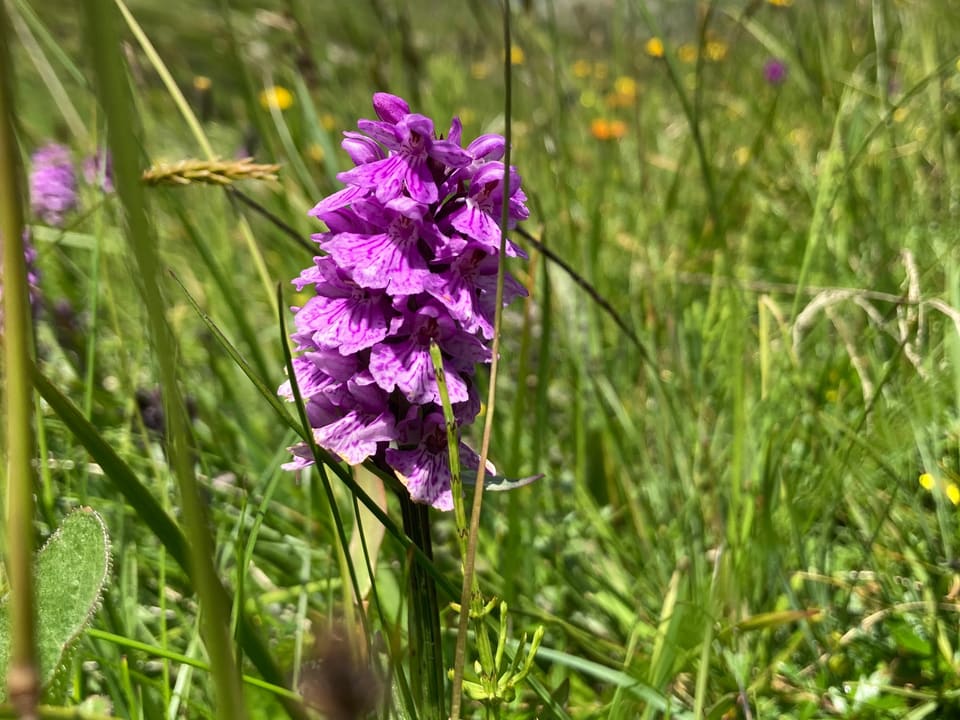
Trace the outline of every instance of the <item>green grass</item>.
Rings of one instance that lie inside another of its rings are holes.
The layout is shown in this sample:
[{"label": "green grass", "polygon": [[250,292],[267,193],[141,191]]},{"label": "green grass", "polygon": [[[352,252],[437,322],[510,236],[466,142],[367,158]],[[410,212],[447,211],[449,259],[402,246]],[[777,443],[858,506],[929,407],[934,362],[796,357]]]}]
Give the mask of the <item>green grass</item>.
[{"label": "green grass", "polygon": [[[576,270],[637,334],[639,347],[569,275],[529,244],[530,263],[510,262],[531,295],[504,311],[491,458],[506,477],[546,474],[531,486],[485,496],[476,561],[480,590],[509,604],[505,670],[523,633],[545,627],[532,672],[499,718],[960,717],[960,580],[958,511],[946,491],[960,480],[960,9],[952,2],[718,2],[700,11],[622,0],[573,11],[567,3],[514,3],[511,33],[523,61],[513,65],[512,152],[533,212],[524,229]],[[317,473],[297,479],[279,468],[300,430],[295,408],[269,399],[286,374],[275,287],[282,283],[281,307],[301,303],[287,282],[310,264],[311,255],[267,217],[216,186],[140,187],[131,179],[155,161],[234,156],[256,136],[255,159],[282,164],[278,181],[236,186],[304,239],[320,227],[306,214],[350,162],[337,145],[381,89],[404,96],[444,132],[450,115],[462,116],[466,137],[505,130],[500,15],[495,3],[131,1],[130,14],[152,45],[148,51],[112,3],[90,2],[112,18],[124,43],[95,56],[82,11],[37,1],[13,0],[10,15],[18,138],[23,158],[49,138],[67,143],[78,159],[104,144],[109,123],[125,186],[117,196],[82,187],[82,207],[63,232],[33,225],[46,304],[35,326],[39,372],[36,429],[39,448],[35,548],[80,504],[97,509],[111,534],[114,576],[91,627],[68,656],[70,680],[44,699],[50,705],[77,705],[101,695],[119,718],[224,717],[238,662],[248,717],[294,716],[296,683],[324,678],[320,656],[372,694],[371,681],[343,658],[357,648],[371,661],[383,693],[376,717],[419,717],[406,621],[410,577],[432,577],[438,586],[445,672],[453,665],[462,577],[454,517],[432,513],[434,561],[427,570],[402,532],[401,506],[388,479],[327,467],[334,504]],[[172,456],[137,413],[136,393],[163,388],[180,441]],[[292,91],[292,107],[270,113],[257,97],[271,81]],[[763,81],[764,62],[783,57],[790,75],[779,88]],[[597,139],[596,120],[620,121],[621,139]],[[477,646],[473,629],[467,639],[466,679],[473,682]],[[643,49],[651,35],[663,37],[667,57],[651,58]],[[465,699],[464,716],[495,716],[480,703]],[[196,605],[218,608],[201,634]],[[925,471],[938,483],[931,492],[917,482]],[[54,314],[58,301],[69,302],[73,316]]]}]

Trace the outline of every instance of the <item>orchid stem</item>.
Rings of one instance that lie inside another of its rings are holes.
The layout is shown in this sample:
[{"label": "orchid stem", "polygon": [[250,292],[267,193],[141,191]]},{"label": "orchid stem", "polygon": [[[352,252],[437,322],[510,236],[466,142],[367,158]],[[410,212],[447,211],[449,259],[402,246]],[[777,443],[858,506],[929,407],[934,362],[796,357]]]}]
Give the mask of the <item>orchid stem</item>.
[{"label": "orchid stem", "polygon": [[[408,644],[410,656],[411,684],[415,700],[421,711],[421,716],[427,720],[446,720],[444,682],[445,668],[443,658],[436,585],[432,576],[422,568],[419,562],[411,562],[410,571],[408,617]],[[406,493],[400,493],[404,531],[414,543],[432,561],[429,507],[415,502]]]}]

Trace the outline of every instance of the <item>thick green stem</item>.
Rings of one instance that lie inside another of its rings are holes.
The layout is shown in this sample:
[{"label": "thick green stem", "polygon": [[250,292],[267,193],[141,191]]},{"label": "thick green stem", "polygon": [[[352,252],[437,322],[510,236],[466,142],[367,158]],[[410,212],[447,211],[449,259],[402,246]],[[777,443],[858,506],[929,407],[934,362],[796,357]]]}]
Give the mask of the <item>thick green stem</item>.
[{"label": "thick green stem", "polygon": [[117,191],[125,213],[127,235],[139,272],[139,287],[146,311],[151,340],[157,358],[167,424],[168,456],[179,487],[186,534],[189,542],[191,574],[201,604],[200,625],[215,681],[219,716],[244,720],[246,713],[229,625],[230,606],[223,594],[213,562],[214,548],[192,467],[185,409],[178,387],[176,368],[177,347],[166,321],[164,303],[159,285],[160,263],[140,181],[140,147],[133,130],[137,125],[119,42],[115,11],[110,0],[85,0],[90,33],[89,42],[97,74],[99,98],[108,122],[108,138],[113,157]]},{"label": "thick green stem", "polygon": [[[420,710],[420,717],[430,720],[446,720],[444,694],[444,667],[436,585],[433,577],[415,560],[410,566],[410,576],[408,612],[408,644],[410,656],[411,682],[414,698]],[[432,559],[429,507],[412,501],[409,496],[401,494],[401,501],[404,531],[427,558]]]},{"label": "thick green stem", "polygon": [[31,461],[33,450],[31,427],[32,407],[32,385],[30,375],[31,330],[26,269],[24,255],[20,163],[15,140],[12,57],[7,41],[11,34],[4,4],[0,1],[0,239],[3,267],[3,329],[7,464],[5,496],[6,570],[10,588],[10,624],[13,630],[11,655],[7,679],[8,695],[21,718],[35,718],[39,693],[39,681],[35,640],[35,614],[32,569],[33,545],[34,487]]}]

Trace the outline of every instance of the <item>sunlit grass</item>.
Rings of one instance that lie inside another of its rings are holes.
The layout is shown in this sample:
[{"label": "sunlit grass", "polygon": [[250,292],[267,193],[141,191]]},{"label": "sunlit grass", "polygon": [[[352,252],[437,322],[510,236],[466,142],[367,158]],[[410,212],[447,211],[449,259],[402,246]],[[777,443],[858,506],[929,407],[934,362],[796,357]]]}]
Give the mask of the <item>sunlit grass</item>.
[{"label": "sunlit grass", "polygon": [[[558,3],[514,8],[512,151],[533,211],[524,229],[573,268],[636,332],[646,355],[566,272],[530,245],[531,262],[511,267],[531,295],[505,312],[491,459],[505,476],[547,475],[531,486],[485,497],[477,557],[480,588],[508,602],[513,638],[542,624],[546,630],[531,679],[501,716],[646,717],[946,717],[956,711],[958,644],[957,488],[960,483],[960,277],[957,238],[960,12],[951,2],[796,3],[774,1],[645,16],[636,2],[598,4],[577,15]],[[250,717],[280,716],[283,681],[318,678],[313,660],[341,628],[352,592],[345,557],[365,579],[365,613],[374,630],[365,654],[380,673],[388,717],[407,704],[406,585],[416,559],[391,530],[375,542],[372,519],[343,555],[324,489],[314,475],[299,481],[278,468],[296,433],[263,398],[285,379],[273,287],[284,282],[284,306],[303,302],[285,283],[311,261],[301,240],[320,229],[305,212],[339,184],[339,132],[370,116],[371,93],[390,89],[429,117],[461,116],[467,136],[503,131],[503,53],[496,7],[485,3],[292,3],[262,8],[141,1],[129,6],[157,54],[123,30],[140,135],[128,161],[138,174],[159,162],[280,164],[277,179],[223,176],[250,201],[210,186],[145,187],[164,319],[176,340],[176,370],[186,405],[182,425],[215,548],[209,559],[233,600],[229,627],[251,618],[278,673],[265,689],[244,685]],[[69,416],[58,399],[40,403],[42,536],[72,507],[85,502],[103,515],[114,543],[114,578],[101,611],[71,658],[71,681],[54,704],[106,695],[119,717],[216,716],[214,675],[196,627],[195,587],[177,554],[181,536],[129,495],[135,477],[177,524],[183,506],[159,436],[137,409],[161,382],[136,265],[121,239],[125,221],[119,198],[90,184],[62,231],[32,221],[45,301],[36,330],[41,373],[77,406]],[[73,12],[20,0],[8,4],[18,39],[14,45],[21,156],[52,140],[71,146],[77,161],[103,148],[105,113],[96,103],[97,72]],[[451,517],[432,515],[447,669],[453,664],[459,553]],[[349,533],[368,509],[333,475],[336,505]],[[399,524],[400,506],[377,477],[361,482],[371,501]],[[120,465],[92,465],[77,428],[110,447]],[[242,673],[262,675],[243,639]]]}]

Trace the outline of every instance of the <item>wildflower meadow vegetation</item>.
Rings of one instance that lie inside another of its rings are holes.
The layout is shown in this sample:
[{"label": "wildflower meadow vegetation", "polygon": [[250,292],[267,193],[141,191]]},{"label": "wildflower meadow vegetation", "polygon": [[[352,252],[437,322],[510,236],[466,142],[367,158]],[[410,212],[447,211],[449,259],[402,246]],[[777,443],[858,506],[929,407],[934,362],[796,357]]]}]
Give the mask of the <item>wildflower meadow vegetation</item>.
[{"label": "wildflower meadow vegetation", "polygon": [[0,718],[618,718],[951,718],[960,716],[960,6],[952,0],[564,0],[363,1],[0,0],[0,221],[4,411],[0,588]]}]

